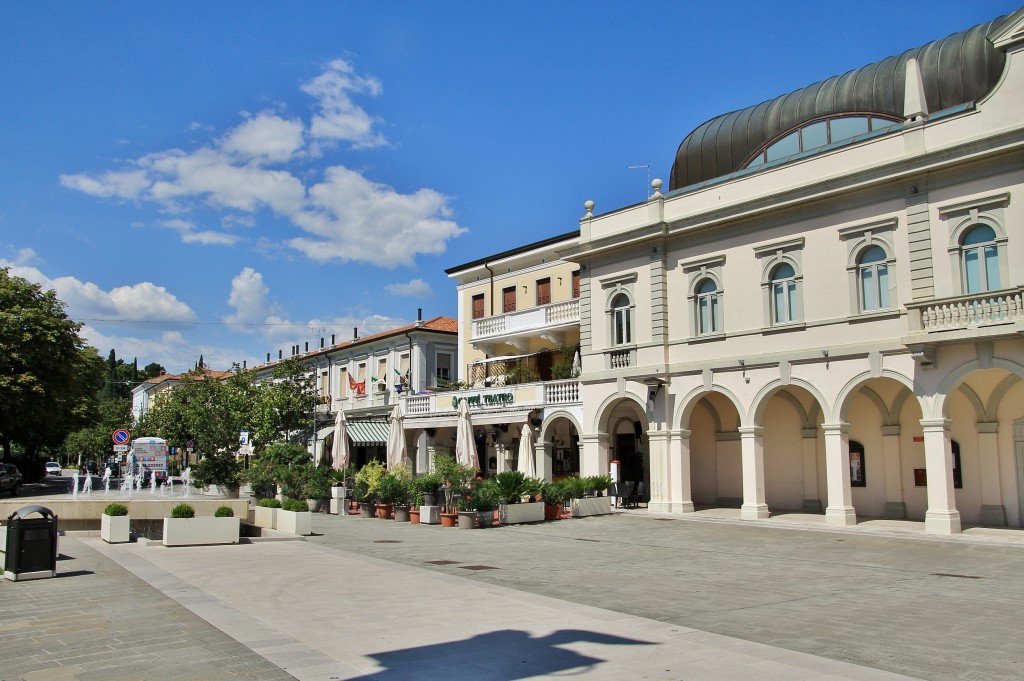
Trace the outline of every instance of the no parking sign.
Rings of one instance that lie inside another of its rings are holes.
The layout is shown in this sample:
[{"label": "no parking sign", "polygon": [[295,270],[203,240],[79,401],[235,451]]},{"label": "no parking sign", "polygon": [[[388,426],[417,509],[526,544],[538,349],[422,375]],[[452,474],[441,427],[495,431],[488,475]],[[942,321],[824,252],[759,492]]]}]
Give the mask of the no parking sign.
[{"label": "no parking sign", "polygon": [[129,443],[130,439],[130,433],[125,429],[118,429],[113,432],[112,437],[114,444],[119,445],[125,445]]}]

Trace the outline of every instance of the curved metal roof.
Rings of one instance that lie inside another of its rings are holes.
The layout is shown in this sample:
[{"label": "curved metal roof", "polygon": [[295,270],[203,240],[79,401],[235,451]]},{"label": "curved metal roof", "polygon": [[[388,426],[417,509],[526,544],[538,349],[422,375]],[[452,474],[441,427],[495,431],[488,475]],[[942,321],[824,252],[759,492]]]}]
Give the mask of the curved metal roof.
[{"label": "curved metal roof", "polygon": [[704,123],[688,135],[679,146],[671,172],[669,189],[674,190],[735,172],[755,152],[780,135],[815,118],[848,113],[879,114],[902,119],[906,60],[916,58],[920,66],[929,111],[936,112],[982,98],[991,90],[1001,75],[1006,55],[993,46],[987,36],[1002,25],[1005,16],[917,48],[744,109],[720,115]]}]

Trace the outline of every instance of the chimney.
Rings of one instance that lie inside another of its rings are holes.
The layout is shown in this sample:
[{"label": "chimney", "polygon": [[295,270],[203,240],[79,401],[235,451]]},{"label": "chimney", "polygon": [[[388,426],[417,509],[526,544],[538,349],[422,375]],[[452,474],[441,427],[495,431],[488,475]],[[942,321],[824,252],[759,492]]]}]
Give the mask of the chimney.
[{"label": "chimney", "polygon": [[309,343],[307,340],[305,343],[305,352],[308,353],[309,351]]},{"label": "chimney", "polygon": [[324,337],[321,337],[320,340],[320,347],[322,350],[325,346],[325,341]]},{"label": "chimney", "polygon": [[332,346],[336,344],[335,339],[335,334],[332,334],[331,337],[331,344]]},{"label": "chimney", "polygon": [[420,322],[422,321],[422,307],[418,307],[420,308],[417,308],[417,321]]},{"label": "chimney", "polygon": [[281,360],[283,357],[283,350],[279,349],[279,355],[278,359]]},{"label": "chimney", "polygon": [[357,340],[359,338],[358,333],[358,329],[359,328],[355,327],[354,328],[353,340]]},{"label": "chimney", "polygon": [[266,356],[266,361],[268,364],[271,360],[271,353],[268,352]]},{"label": "chimney", "polygon": [[247,360],[243,360],[243,370],[247,368],[246,363],[247,365]]}]

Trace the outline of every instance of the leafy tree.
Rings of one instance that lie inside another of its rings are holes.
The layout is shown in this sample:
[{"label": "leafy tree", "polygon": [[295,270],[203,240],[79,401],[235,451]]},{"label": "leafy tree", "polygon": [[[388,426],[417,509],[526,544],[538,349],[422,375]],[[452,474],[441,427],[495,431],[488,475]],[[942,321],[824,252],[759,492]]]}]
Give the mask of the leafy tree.
[{"label": "leafy tree", "polygon": [[67,317],[64,306],[53,290],[44,292],[41,287],[22,278],[10,275],[9,268],[0,268],[0,390],[4,403],[0,413],[0,442],[5,458],[10,456],[12,443],[20,444],[28,456],[35,457],[40,448],[56,448],[71,431],[90,422],[95,415],[96,393],[102,384],[104,363],[94,350],[86,347],[79,333],[81,326]]},{"label": "leafy tree", "polygon": [[140,372],[139,380],[142,381],[152,378],[156,378],[166,372],[165,368],[158,363],[154,362],[146,365]]},{"label": "leafy tree", "polygon": [[103,462],[112,451],[111,433],[119,428],[125,428],[131,426],[131,404],[129,400],[114,398],[99,401],[97,416],[92,424],[69,434],[63,443],[63,451],[70,455],[82,454],[84,460]]}]

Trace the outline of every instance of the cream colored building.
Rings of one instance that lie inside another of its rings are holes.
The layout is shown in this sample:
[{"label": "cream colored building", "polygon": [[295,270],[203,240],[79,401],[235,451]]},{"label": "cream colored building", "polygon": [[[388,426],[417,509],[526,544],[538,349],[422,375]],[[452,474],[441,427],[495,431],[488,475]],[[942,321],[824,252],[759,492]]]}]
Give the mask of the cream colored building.
[{"label": "cream colored building", "polygon": [[[853,524],[858,516],[922,519],[928,532],[959,533],[962,523],[1024,526],[1024,10],[753,107],[712,118],[682,141],[666,192],[659,180],[649,201],[601,214],[588,202],[577,245],[558,254],[581,269],[582,474],[608,473],[611,460],[619,460],[623,479],[643,482],[653,512],[685,513],[697,506],[740,506],[742,518],[764,518],[775,510],[822,511],[831,525]],[[498,290],[513,286],[529,297],[530,280],[513,269],[472,281],[460,274],[460,341],[466,358],[508,348],[487,348],[463,320],[477,291],[493,304]],[[525,353],[537,340],[508,339]]]},{"label": "cream colored building", "polygon": [[517,468],[517,456],[524,426],[535,441],[535,467],[538,477],[559,477],[579,472],[579,438],[582,410],[578,377],[580,326],[579,265],[559,259],[558,252],[576,246],[579,232],[572,232],[447,269],[447,274],[458,282],[458,336],[460,365],[451,385],[439,386],[429,394],[404,397],[405,431],[412,437],[426,436],[426,463],[432,453],[452,453],[455,444],[456,410],[459,400],[469,400],[480,470],[487,476]]}]

